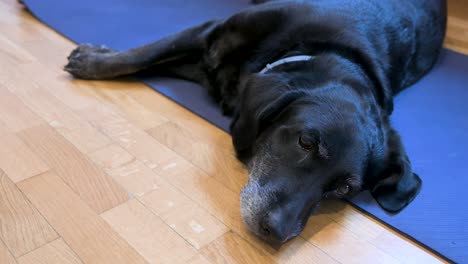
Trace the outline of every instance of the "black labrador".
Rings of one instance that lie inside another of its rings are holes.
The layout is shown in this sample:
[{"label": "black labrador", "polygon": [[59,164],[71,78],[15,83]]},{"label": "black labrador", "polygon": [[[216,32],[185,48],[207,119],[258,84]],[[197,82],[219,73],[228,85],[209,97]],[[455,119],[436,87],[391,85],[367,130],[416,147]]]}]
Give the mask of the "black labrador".
[{"label": "black labrador", "polygon": [[281,244],[298,235],[303,229],[309,217],[322,199],[351,197],[362,190],[368,189],[381,207],[391,212],[399,212],[414,199],[421,187],[421,179],[412,172],[410,162],[398,134],[391,126],[389,119],[393,109],[393,96],[417,81],[431,69],[438,59],[445,33],[446,21],[446,0],[311,0],[307,1],[257,1],[269,3],[257,5],[223,20],[214,20],[188,29],[145,46],[125,51],[114,51],[104,46],[81,45],[70,54],[65,70],[77,78],[90,79],[105,79],[145,71],[188,79],[202,84],[219,103],[225,113],[234,116],[231,126],[233,143],[239,158],[250,170],[249,180],[241,194],[241,212],[246,225],[252,232],[272,244]]}]

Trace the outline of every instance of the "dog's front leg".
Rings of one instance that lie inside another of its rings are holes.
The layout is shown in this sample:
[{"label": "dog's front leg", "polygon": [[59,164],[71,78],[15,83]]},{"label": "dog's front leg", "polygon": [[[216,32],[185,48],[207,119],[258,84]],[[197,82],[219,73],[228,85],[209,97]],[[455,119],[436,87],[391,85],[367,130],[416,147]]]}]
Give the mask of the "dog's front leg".
[{"label": "dog's front leg", "polygon": [[63,68],[77,78],[88,79],[107,79],[140,71],[154,65],[179,59],[196,53],[201,55],[206,47],[207,38],[212,31],[222,23],[219,21],[211,21],[185,30],[147,45],[125,51],[115,51],[104,46],[99,46],[87,44],[80,45],[76,49],[72,51],[68,58],[68,64]]}]

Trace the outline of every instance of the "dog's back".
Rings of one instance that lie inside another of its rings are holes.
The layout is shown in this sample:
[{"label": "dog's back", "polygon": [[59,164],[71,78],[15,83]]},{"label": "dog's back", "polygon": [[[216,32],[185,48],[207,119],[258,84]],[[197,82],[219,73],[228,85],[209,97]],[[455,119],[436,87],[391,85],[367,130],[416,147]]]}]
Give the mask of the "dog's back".
[{"label": "dog's back", "polygon": [[447,15],[447,7],[446,0],[412,0],[411,2],[415,9],[415,17],[416,23],[415,32],[416,30],[415,52],[412,57],[411,63],[408,67],[407,79],[405,81],[402,85],[402,89],[412,84],[418,80],[431,69],[438,59],[445,35]]},{"label": "dog's back", "polygon": [[[417,81],[432,68],[436,61],[440,52],[445,33],[446,23],[446,0],[411,0],[407,1],[395,0],[382,1],[378,0],[328,0],[284,1],[280,0],[265,4],[262,8],[275,8],[291,14],[288,23],[294,24],[286,31],[290,32],[287,37],[296,36],[304,41],[335,42],[340,44],[362,46],[357,48],[369,53],[383,69],[384,73],[388,77],[393,95]],[[304,12],[309,12],[305,17]],[[308,28],[303,27],[308,24]]]}]

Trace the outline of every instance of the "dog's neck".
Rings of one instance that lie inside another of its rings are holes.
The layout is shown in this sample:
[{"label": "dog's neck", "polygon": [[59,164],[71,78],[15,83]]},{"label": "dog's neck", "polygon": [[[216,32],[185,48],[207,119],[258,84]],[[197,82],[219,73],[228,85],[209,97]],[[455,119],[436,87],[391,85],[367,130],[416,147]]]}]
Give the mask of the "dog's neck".
[{"label": "dog's neck", "polygon": [[376,101],[378,96],[373,93],[373,85],[371,81],[361,65],[348,58],[332,52],[313,53],[309,55],[303,55],[307,52],[302,51],[287,55],[269,64],[260,71],[258,75],[261,79],[271,75],[271,78],[276,78],[276,83],[280,83],[287,84],[288,89],[301,89],[306,90],[310,93],[319,93],[325,87],[329,87],[329,83],[341,84],[333,87],[341,87],[354,90],[358,94],[365,97],[373,97]]},{"label": "dog's neck", "polygon": [[304,55],[294,55],[296,56],[291,56],[285,57],[273,62],[266,65],[260,72],[260,74],[264,74],[281,65],[289,63],[298,62],[306,62],[311,60],[315,57],[314,56]]}]

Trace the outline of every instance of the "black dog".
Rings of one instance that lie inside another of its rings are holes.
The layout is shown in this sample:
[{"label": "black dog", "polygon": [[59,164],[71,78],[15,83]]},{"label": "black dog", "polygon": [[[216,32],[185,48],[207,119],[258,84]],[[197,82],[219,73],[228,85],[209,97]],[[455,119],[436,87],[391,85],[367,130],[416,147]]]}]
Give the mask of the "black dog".
[{"label": "black dog", "polygon": [[417,81],[430,70],[437,60],[445,34],[446,14],[446,0],[312,0],[308,1],[274,1],[253,7],[224,20],[210,21],[142,47],[118,53],[102,46],[81,45],[72,52],[65,70],[79,78],[90,79],[105,79],[149,69],[157,74],[172,75],[195,81],[205,86],[226,112],[235,116],[231,125],[233,143],[239,157],[250,169],[250,178],[241,195],[241,210],[245,223],[251,231],[271,243],[280,244],[298,235],[302,230],[310,215],[323,198],[347,198],[367,188],[383,208],[397,213],[414,199],[421,187],[421,179],[412,172],[411,165],[397,132],[392,129],[388,120],[393,108],[393,96]]}]

